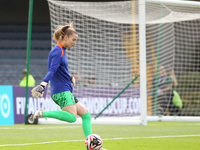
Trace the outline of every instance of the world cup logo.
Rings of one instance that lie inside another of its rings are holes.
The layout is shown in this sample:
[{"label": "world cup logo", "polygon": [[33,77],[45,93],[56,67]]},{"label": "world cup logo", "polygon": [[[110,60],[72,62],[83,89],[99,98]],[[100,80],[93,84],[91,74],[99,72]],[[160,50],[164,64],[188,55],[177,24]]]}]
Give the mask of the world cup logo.
[{"label": "world cup logo", "polygon": [[1,113],[5,119],[6,118],[9,116],[10,112],[10,106],[11,108],[10,103],[9,97],[5,94],[1,95],[3,96],[0,95],[0,109],[1,107],[0,111],[1,109]]}]

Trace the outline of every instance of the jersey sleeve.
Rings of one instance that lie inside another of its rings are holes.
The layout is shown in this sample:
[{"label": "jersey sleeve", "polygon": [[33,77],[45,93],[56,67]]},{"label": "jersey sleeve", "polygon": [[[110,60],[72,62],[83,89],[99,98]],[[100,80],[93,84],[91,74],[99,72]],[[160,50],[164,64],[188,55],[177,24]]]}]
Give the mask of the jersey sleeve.
[{"label": "jersey sleeve", "polygon": [[49,55],[49,59],[50,59],[48,62],[49,68],[48,72],[43,81],[48,83],[54,74],[55,74],[61,63],[61,59],[62,51],[58,49],[54,51],[54,53],[53,51],[51,55]]}]

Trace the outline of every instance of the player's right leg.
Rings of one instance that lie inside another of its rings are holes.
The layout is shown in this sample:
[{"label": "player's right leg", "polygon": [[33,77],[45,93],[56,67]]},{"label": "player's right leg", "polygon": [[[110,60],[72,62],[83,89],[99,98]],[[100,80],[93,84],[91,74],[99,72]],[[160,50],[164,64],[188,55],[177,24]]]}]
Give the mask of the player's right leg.
[{"label": "player's right leg", "polygon": [[35,114],[32,114],[30,118],[31,120],[35,120],[35,119],[43,117],[43,110],[39,108],[33,113]]}]

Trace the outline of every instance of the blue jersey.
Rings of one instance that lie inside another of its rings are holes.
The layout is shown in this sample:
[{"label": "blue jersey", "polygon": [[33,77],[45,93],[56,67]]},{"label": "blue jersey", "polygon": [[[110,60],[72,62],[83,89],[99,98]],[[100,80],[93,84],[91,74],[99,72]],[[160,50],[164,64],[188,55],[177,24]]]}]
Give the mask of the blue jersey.
[{"label": "blue jersey", "polygon": [[62,92],[66,91],[70,91],[72,94],[73,88],[71,81],[71,78],[69,74],[68,63],[67,57],[65,53],[66,47],[65,49],[61,43],[58,43],[57,45],[53,47],[53,49],[49,52],[48,61],[48,72],[46,76],[43,81],[49,83],[47,82],[51,81],[51,95]]}]

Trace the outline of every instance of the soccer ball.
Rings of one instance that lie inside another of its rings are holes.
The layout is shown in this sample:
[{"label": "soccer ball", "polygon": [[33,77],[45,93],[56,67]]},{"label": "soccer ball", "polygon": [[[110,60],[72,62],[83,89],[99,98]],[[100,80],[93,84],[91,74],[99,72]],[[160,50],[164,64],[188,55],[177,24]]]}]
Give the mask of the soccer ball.
[{"label": "soccer ball", "polygon": [[88,150],[100,150],[103,144],[103,141],[99,135],[95,134],[92,134],[88,135],[85,141],[85,144]]}]

